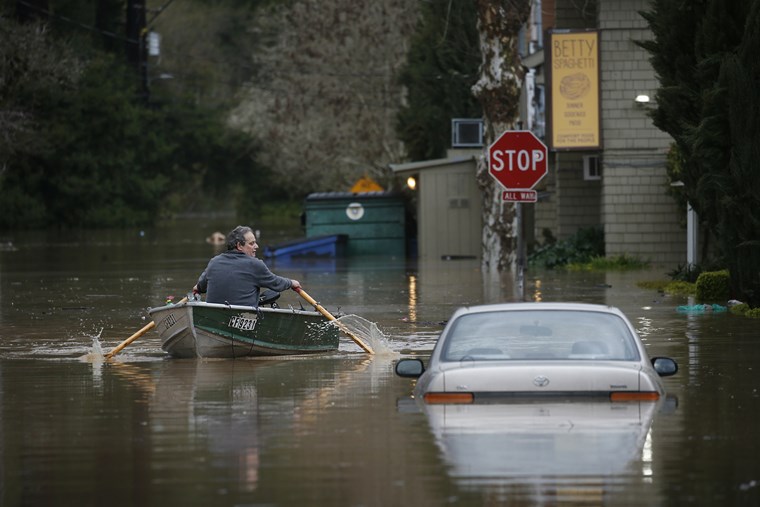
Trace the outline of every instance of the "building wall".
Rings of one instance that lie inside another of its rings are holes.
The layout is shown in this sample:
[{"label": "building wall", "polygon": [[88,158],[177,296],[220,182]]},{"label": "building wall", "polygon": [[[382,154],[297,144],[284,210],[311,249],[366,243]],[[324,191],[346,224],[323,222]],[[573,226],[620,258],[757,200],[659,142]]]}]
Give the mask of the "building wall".
[{"label": "building wall", "polygon": [[539,198],[538,202],[532,205],[533,209],[533,219],[534,231],[533,235],[536,242],[540,244],[545,244],[549,235],[556,240],[558,229],[558,220],[556,186],[556,167],[554,163],[553,153],[549,153],[549,170],[547,175],[542,181],[537,188]]},{"label": "building wall", "polygon": [[[582,1],[568,0],[555,0],[555,18],[556,28],[561,29],[583,29],[595,27],[596,19],[597,3],[602,3],[607,0],[586,0]],[[548,4],[543,7],[548,7]]]},{"label": "building wall", "polygon": [[686,255],[686,233],[679,223],[684,210],[679,210],[673,199],[666,195],[667,183],[665,164],[666,154],[671,141],[669,137],[654,126],[643,108],[633,101],[637,94],[644,93],[653,98],[658,85],[646,52],[635,44],[634,40],[643,40],[651,36],[644,20],[637,12],[647,7],[647,0],[606,0],[598,4],[598,24],[601,31],[601,53],[602,135],[604,150],[602,158],[603,178],[601,213],[604,225],[607,255],[630,254],[660,265],[675,265],[684,263]]},{"label": "building wall", "polygon": [[[549,154],[549,175],[545,178],[546,186],[538,189],[543,198],[535,205],[534,226],[536,240],[540,243],[545,242],[545,231],[549,231],[555,239],[562,240],[574,235],[579,229],[601,225],[601,181],[587,181],[583,179],[583,155],[594,154],[599,152],[578,152],[560,151]],[[597,1],[573,2],[566,0],[554,0],[550,2],[543,1],[543,11],[555,4],[554,18],[550,22],[545,20],[545,24],[560,29],[582,30],[596,27]]]},{"label": "building wall", "polygon": [[419,172],[418,203],[418,246],[420,258],[439,258],[443,256],[463,256],[480,258],[482,254],[482,197],[477,186],[475,159],[470,159],[454,164],[448,164],[428,168]]},{"label": "building wall", "polygon": [[556,192],[558,199],[561,203],[561,212],[558,216],[557,231],[557,239],[562,240],[573,236],[579,229],[599,226],[601,222],[601,188],[602,184],[600,180],[584,180],[583,153],[575,152],[559,152],[555,158],[557,163],[555,169],[558,177]]}]

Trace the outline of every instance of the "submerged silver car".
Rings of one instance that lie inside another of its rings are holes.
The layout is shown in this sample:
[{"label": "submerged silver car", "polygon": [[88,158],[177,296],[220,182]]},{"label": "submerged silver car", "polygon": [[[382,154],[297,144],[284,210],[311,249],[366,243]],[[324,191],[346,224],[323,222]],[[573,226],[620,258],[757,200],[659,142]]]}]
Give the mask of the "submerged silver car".
[{"label": "submerged silver car", "polygon": [[418,379],[413,394],[427,403],[468,403],[488,401],[502,397],[555,395],[560,396],[605,397],[613,401],[634,400],[657,400],[666,393],[661,378],[678,372],[678,365],[672,358],[662,357],[649,358],[638,334],[623,313],[616,308],[599,305],[568,303],[511,303],[467,307],[456,310],[435,345],[426,370],[421,359],[403,358],[395,364],[396,375]]}]

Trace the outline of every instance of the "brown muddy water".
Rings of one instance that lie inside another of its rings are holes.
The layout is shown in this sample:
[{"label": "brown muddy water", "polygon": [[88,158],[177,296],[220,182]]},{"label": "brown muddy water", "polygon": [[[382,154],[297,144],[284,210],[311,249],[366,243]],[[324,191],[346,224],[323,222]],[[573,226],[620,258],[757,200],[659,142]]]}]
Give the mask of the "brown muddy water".
[{"label": "brown muddy water", "polygon": [[[0,237],[0,504],[4,506],[47,505],[382,506],[499,505],[760,505],[760,335],[757,321],[724,314],[683,314],[676,309],[689,301],[636,288],[637,280],[665,279],[667,268],[627,273],[527,272],[525,300],[602,302],[622,308],[640,332],[651,355],[668,355],[679,361],[680,373],[666,380],[668,398],[658,403],[587,405],[557,402],[507,406],[421,409],[410,399],[411,383],[392,374],[393,360],[407,354],[427,354],[448,316],[457,306],[515,300],[510,277],[484,277],[475,261],[410,262],[381,256],[301,265],[272,265],[274,272],[300,280],[308,292],[332,313],[354,314],[378,326],[373,341],[390,352],[369,357],[347,338],[336,353],[314,357],[209,361],[168,359],[153,331],[107,362],[98,359],[97,346],[106,352],[146,324],[147,309],[186,294],[215,249],[203,240],[216,229],[226,231],[236,224],[205,221],[146,231],[109,231],[86,234],[21,233]],[[302,304],[295,293],[285,293],[280,306]],[[278,239],[264,229],[261,242]]]}]

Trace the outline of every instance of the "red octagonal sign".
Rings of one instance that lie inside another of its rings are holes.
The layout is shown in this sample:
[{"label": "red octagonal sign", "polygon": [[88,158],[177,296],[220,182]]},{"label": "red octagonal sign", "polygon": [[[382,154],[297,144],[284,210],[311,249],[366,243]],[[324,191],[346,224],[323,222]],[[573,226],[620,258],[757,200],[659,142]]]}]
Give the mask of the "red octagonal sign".
[{"label": "red octagonal sign", "polygon": [[530,190],[548,173],[547,160],[547,147],[531,131],[506,131],[489,148],[488,152],[489,160],[489,173],[508,190]]}]

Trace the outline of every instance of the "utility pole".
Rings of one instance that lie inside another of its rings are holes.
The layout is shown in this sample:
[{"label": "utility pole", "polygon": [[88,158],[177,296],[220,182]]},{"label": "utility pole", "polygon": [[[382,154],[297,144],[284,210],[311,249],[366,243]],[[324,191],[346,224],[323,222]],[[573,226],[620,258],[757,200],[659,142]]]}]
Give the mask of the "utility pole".
[{"label": "utility pole", "polygon": [[146,9],[145,0],[127,0],[126,23],[126,41],[127,58],[129,63],[136,71],[140,82],[139,91],[141,97],[146,101],[148,100],[148,80],[146,35],[147,31],[146,24]]}]

